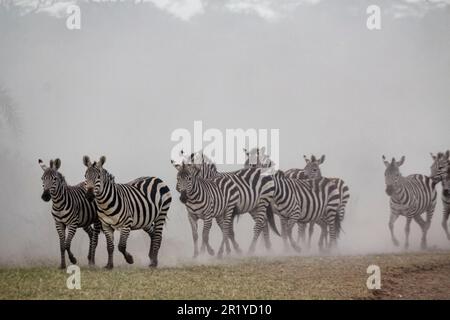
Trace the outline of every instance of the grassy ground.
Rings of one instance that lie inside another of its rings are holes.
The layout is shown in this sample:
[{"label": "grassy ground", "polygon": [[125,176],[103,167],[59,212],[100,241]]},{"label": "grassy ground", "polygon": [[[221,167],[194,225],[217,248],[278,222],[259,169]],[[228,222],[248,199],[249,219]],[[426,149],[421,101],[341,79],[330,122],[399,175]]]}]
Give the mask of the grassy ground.
[{"label": "grassy ground", "polygon": [[[355,256],[337,256],[266,258],[247,258],[227,260],[210,265],[188,266],[172,268],[146,269],[134,267],[119,267],[109,271],[99,268],[90,269],[86,267],[81,268],[81,290],[69,290],[66,286],[67,272],[52,267],[24,268],[0,268],[0,299],[368,299],[450,299],[450,251],[435,251],[414,253]],[[381,268],[382,290],[373,291],[366,289],[367,267],[373,263]]]}]

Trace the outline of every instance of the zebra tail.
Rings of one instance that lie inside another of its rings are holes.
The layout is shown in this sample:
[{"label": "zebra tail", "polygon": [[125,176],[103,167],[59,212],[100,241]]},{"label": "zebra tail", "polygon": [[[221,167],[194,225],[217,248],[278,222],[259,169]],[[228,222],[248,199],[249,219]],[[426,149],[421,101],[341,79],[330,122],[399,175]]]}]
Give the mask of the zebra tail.
[{"label": "zebra tail", "polygon": [[281,236],[278,230],[277,229],[274,218],[273,209],[272,211],[272,207],[270,204],[267,206],[266,213],[269,224],[271,228],[274,232],[277,235],[281,237]]}]

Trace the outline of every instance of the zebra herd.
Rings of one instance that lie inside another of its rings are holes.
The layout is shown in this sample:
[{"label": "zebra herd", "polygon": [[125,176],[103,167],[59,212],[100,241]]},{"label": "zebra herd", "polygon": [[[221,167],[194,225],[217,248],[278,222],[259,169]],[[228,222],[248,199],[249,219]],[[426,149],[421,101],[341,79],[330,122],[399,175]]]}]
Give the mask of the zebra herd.
[{"label": "zebra herd", "polygon": [[[194,258],[206,250],[211,256],[216,253],[209,243],[209,234],[214,219],[222,232],[222,241],[217,254],[221,258],[225,252],[229,255],[232,246],[236,253],[242,253],[235,237],[233,220],[240,215],[248,212],[254,221],[253,236],[249,250],[250,255],[254,253],[257,241],[262,233],[266,249],[271,250],[270,229],[282,238],[286,250],[290,246],[296,251],[300,251],[300,244],[306,242],[306,229],[310,230],[307,243],[309,247],[315,224],[320,226],[319,249],[329,251],[336,248],[350,195],[348,187],[342,179],[323,177],[320,168],[326,157],[304,156],[306,166],[302,169],[276,170],[275,165],[263,148],[244,149],[246,160],[243,168],[232,172],[220,172],[213,161],[200,151],[189,155],[182,153],[182,163],[171,162],[177,171],[176,189],[180,194],[180,200],[186,207],[191,228],[194,247]],[[163,229],[172,199],[169,188],[161,179],[154,177],[142,177],[125,184],[116,183],[114,176],[103,167],[107,158],[103,157],[92,163],[89,157],[83,156],[83,163],[86,167],[85,182],[69,187],[60,171],[61,159],[51,160],[48,167],[39,158],[39,164],[44,172],[42,176],[43,189],[42,198],[45,202],[52,201],[52,213],[59,237],[61,259],[60,268],[66,268],[65,255],[66,251],[71,263],[76,264],[77,260],[71,251],[71,242],[78,228],[82,228],[89,236],[89,246],[88,261],[90,265],[95,265],[95,254],[100,230],[105,234],[108,256],[107,268],[113,268],[114,230],[120,230],[120,237],[118,247],[127,263],[132,264],[135,259],[127,250],[127,240],[131,231],[141,229],[149,235],[150,241],[149,257],[151,267],[158,266],[158,253],[161,245]],[[386,193],[390,198],[390,212],[389,227],[394,245],[400,244],[394,234],[394,223],[399,216],[406,216],[405,239],[405,249],[409,246],[410,223],[413,219],[422,229],[422,249],[427,247],[426,238],[436,204],[437,195],[436,185],[442,183],[442,199],[444,208],[442,225],[449,241],[448,220],[450,213],[450,151],[432,156],[431,176],[416,174],[403,177],[399,170],[406,158],[388,161],[384,156]],[[203,226],[200,251],[198,247],[198,220],[203,220]],[[281,222],[281,235],[278,230],[274,218],[276,214]],[[298,230],[297,240],[293,235],[293,229],[297,224]],[[421,217],[426,212],[426,221]]]}]

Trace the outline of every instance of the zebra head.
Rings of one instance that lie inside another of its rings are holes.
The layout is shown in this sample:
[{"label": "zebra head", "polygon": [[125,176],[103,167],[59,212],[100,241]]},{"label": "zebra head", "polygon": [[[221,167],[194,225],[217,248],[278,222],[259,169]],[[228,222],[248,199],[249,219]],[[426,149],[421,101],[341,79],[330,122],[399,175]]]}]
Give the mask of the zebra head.
[{"label": "zebra head", "polygon": [[182,203],[186,203],[188,198],[187,196],[191,191],[193,187],[193,179],[199,174],[200,170],[195,165],[182,163],[181,165],[175,163],[172,159],[172,165],[178,170],[177,176],[177,180],[176,189],[180,194],[180,200]]},{"label": "zebra head", "polygon": [[46,202],[50,201],[52,194],[56,194],[59,187],[64,181],[64,177],[62,175],[58,170],[61,164],[61,160],[59,158],[54,160],[50,160],[49,167],[47,167],[41,159],[37,160],[40,166],[44,172],[41,179],[43,184],[43,192],[41,198]]},{"label": "zebra head", "polygon": [[402,176],[400,172],[399,167],[404,164],[405,159],[405,155],[404,157],[403,155],[399,162],[394,159],[396,158],[392,158],[391,162],[387,161],[385,156],[383,154],[382,158],[384,163],[386,167],[385,174],[386,193],[389,197],[390,196],[394,193],[395,189],[398,187],[400,180]]},{"label": "zebra head", "polygon": [[104,186],[106,173],[107,173],[105,169],[103,169],[103,165],[106,160],[105,156],[100,157],[98,162],[91,163],[89,156],[83,156],[83,162],[87,169],[85,175],[85,183],[86,197],[89,202],[93,201],[96,195],[98,195],[102,193]]},{"label": "zebra head", "polygon": [[450,150],[448,150],[444,153],[440,152],[436,155],[430,154],[433,160],[433,162],[431,166],[431,179],[436,183],[443,181],[443,179],[447,172],[447,168],[449,167],[450,163]]},{"label": "zebra head", "polygon": [[304,156],[303,156],[305,160],[306,164],[306,165],[303,171],[304,175],[309,179],[318,179],[322,178],[320,167],[320,165],[324,162],[325,158],[325,155],[322,155],[318,160],[313,154],[309,160],[305,154]]},{"label": "zebra head", "polygon": [[260,147],[262,148],[254,148],[249,151],[245,148],[242,150],[244,151],[246,156],[246,160],[244,164],[244,168],[254,167],[267,168],[274,166],[274,164],[271,160],[269,156],[265,153],[265,147]]}]

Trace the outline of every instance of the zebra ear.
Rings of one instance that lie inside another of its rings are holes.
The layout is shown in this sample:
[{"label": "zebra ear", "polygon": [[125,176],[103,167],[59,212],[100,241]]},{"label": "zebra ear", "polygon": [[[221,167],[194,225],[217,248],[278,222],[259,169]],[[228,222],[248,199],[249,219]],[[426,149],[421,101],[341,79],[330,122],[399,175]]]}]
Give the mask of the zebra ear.
[{"label": "zebra ear", "polygon": [[304,156],[303,154],[303,157],[306,163],[308,164],[310,161],[305,154]]},{"label": "zebra ear", "polygon": [[55,168],[54,167],[54,161],[52,160],[51,159],[49,164],[51,169]]},{"label": "zebra ear", "polygon": [[173,165],[178,172],[180,169],[180,165],[175,163],[175,161],[173,160],[171,160],[172,165]]},{"label": "zebra ear", "polygon": [[57,171],[60,167],[61,165],[61,160],[58,158],[54,160],[54,166]]},{"label": "zebra ear", "polygon": [[103,167],[104,163],[106,162],[106,158],[105,156],[101,156],[98,162],[97,166],[99,167]]},{"label": "zebra ear", "polygon": [[266,149],[264,146],[260,148],[260,154],[265,154],[265,149]]},{"label": "zebra ear", "polygon": [[245,148],[243,148],[243,150],[247,157],[249,156],[249,153],[247,149]]},{"label": "zebra ear", "polygon": [[403,165],[403,164],[405,160],[405,156],[402,156],[399,162],[397,162],[397,166],[399,166]]},{"label": "zebra ear", "polygon": [[434,154],[430,152],[430,154],[433,160],[435,161],[437,157],[435,156],[437,155],[432,155]]},{"label": "zebra ear", "polygon": [[316,158],[313,154],[311,157],[311,162],[316,162]]},{"label": "zebra ear", "polygon": [[448,150],[445,152],[445,156],[447,160],[448,159],[450,158],[450,150]]},{"label": "zebra ear", "polygon": [[383,155],[382,154],[382,159],[386,167],[387,167],[391,164],[385,159],[387,158]]},{"label": "zebra ear", "polygon": [[319,164],[322,164],[325,160],[325,155],[322,155],[320,159],[319,160]]},{"label": "zebra ear", "polygon": [[38,159],[38,162],[43,171],[46,171],[47,169],[47,167],[41,159]]},{"label": "zebra ear", "polygon": [[90,160],[89,156],[85,156],[87,155],[83,156],[83,163],[86,167],[90,167],[92,165]]}]

